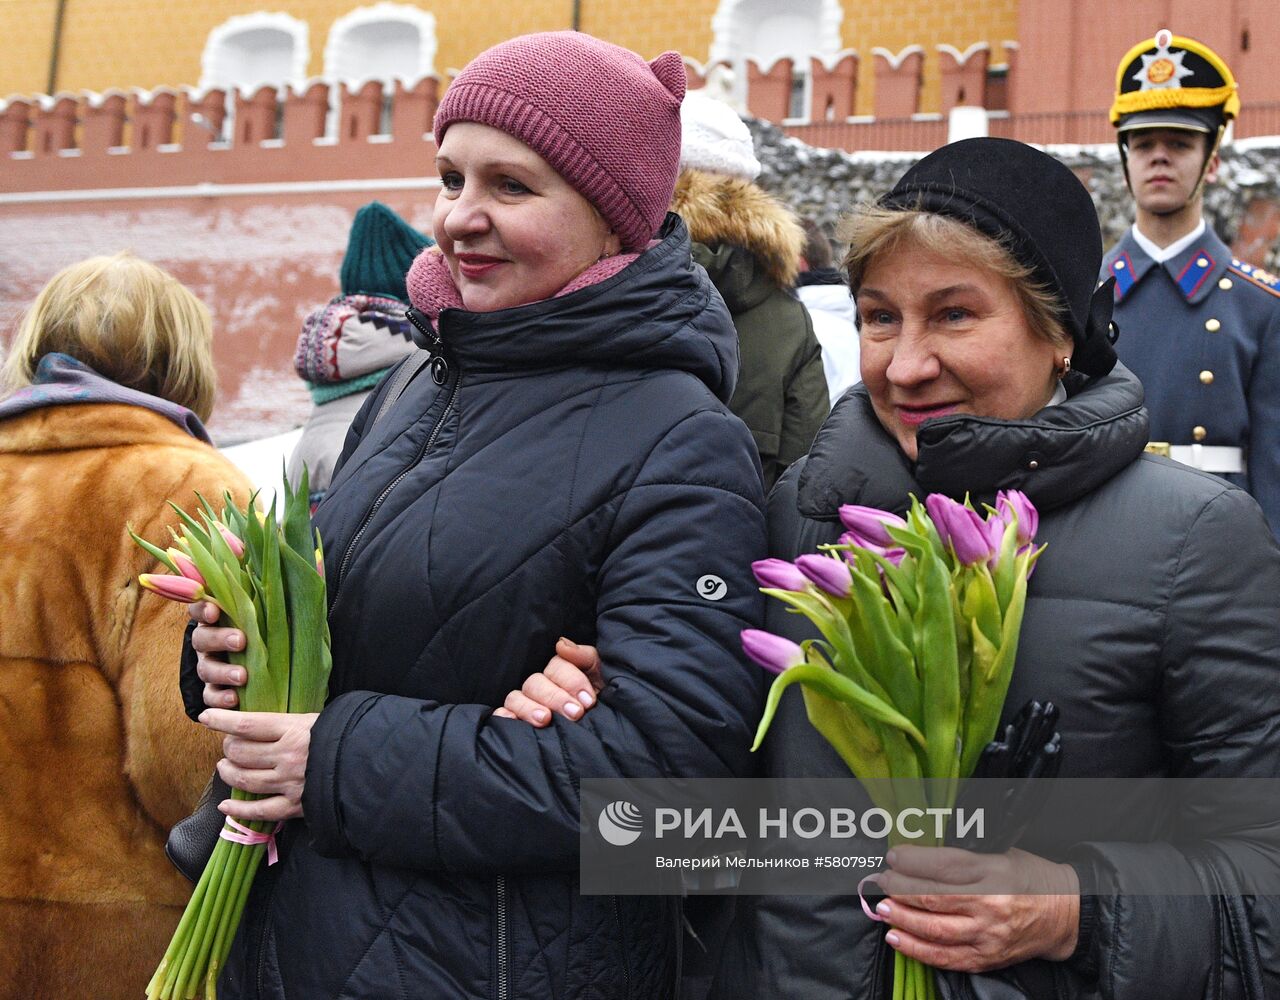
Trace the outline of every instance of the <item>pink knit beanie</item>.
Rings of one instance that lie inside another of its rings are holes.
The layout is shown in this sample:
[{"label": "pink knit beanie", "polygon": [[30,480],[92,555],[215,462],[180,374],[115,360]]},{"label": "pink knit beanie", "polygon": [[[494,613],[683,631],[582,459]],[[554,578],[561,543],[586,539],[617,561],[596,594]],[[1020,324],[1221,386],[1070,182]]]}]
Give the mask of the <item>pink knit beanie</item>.
[{"label": "pink knit beanie", "polygon": [[667,51],[649,63],[632,51],[579,32],[561,31],[524,35],[496,45],[472,59],[448,88],[434,118],[434,136],[439,143],[453,122],[470,121],[495,127],[517,138],[542,156],[562,177],[598,209],[628,250],[642,249],[658,230],[670,202],[678,170],[681,142],[680,106],[687,86],[683,63],[678,53]]}]

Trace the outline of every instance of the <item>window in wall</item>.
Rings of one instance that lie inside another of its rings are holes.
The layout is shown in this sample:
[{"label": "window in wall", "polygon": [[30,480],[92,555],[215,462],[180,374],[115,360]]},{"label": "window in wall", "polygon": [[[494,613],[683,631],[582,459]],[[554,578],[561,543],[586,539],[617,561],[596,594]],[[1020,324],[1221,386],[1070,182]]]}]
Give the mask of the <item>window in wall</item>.
[{"label": "window in wall", "polygon": [[[336,20],[331,28],[325,50],[325,77],[333,81],[343,81],[353,88],[371,79],[380,80],[384,86],[380,132],[390,132],[393,83],[397,78],[405,82],[415,81],[433,72],[436,47],[435,20],[433,15],[416,7],[388,2],[356,9]],[[331,133],[337,108],[336,101],[331,107]]]},{"label": "window in wall", "polygon": [[784,4],[771,0],[722,0],[713,21],[712,61],[724,59],[732,62],[735,72],[736,100],[745,101],[747,81],[745,58],[752,57],[763,67],[786,55],[793,59],[793,75],[788,114],[794,118],[807,118],[810,98],[809,58],[813,55],[830,56],[841,50],[840,25],[843,19],[843,10],[838,0],[797,0]]},{"label": "window in wall", "polygon": [[[224,127],[224,136],[229,134],[233,124],[235,90],[250,94],[264,84],[280,86],[290,82],[300,82],[305,78],[309,52],[307,24],[286,14],[260,12],[231,18],[211,31],[203,52],[201,88],[220,87],[227,90],[228,112]],[[279,138],[282,114],[278,111],[274,138]]]}]

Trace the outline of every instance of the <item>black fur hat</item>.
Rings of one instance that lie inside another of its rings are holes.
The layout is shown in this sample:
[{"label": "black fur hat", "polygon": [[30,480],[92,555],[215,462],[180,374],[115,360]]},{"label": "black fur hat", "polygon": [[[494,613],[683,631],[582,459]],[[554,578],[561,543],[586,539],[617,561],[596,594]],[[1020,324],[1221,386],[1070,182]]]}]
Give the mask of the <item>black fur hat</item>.
[{"label": "black fur hat", "polygon": [[917,209],[954,218],[997,240],[1057,298],[1063,307],[1063,320],[1076,345],[1071,368],[1090,376],[1107,375],[1116,364],[1112,318],[1114,278],[1097,283],[1104,250],[1097,215],[1090,195],[1070,169],[1050,155],[1017,141],[997,138],[973,138],[945,145],[913,165],[881,203],[886,207],[903,210]]}]

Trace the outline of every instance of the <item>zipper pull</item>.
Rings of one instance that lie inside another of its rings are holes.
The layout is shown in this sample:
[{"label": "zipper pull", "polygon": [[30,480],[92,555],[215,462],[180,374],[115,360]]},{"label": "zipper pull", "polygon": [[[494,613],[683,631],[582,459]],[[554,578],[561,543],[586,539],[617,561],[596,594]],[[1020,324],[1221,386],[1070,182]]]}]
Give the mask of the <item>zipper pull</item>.
[{"label": "zipper pull", "polygon": [[430,364],[431,376],[436,385],[444,385],[449,376],[449,365],[443,354],[443,341],[425,314],[413,307],[408,307],[405,315],[417,332],[413,336],[414,341],[421,347],[429,352],[431,356]]},{"label": "zipper pull", "polygon": [[417,332],[413,337],[414,341],[421,347],[436,355],[442,347],[443,342],[427,315],[413,307],[407,307],[405,315]]}]

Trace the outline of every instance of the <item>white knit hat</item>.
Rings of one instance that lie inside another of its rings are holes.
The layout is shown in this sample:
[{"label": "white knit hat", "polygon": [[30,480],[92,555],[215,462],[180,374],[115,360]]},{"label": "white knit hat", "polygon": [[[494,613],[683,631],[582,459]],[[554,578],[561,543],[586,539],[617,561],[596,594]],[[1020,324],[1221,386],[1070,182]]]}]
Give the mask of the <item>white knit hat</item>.
[{"label": "white knit hat", "polygon": [[760,172],[761,166],[754,153],[750,131],[734,110],[723,102],[695,91],[686,93],[681,107],[682,140],[680,166],[752,181]]}]

